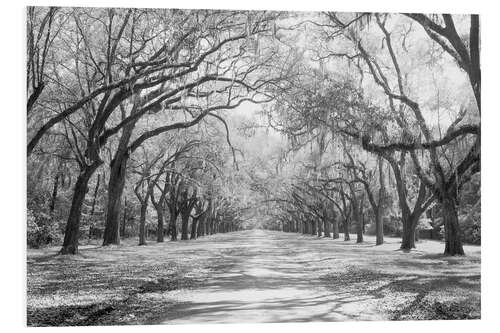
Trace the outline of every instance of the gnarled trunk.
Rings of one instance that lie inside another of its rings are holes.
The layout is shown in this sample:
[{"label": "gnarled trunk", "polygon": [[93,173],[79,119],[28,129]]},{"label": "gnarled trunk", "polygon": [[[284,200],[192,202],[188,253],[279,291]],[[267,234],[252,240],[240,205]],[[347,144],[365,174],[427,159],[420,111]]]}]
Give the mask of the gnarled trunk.
[{"label": "gnarled trunk", "polygon": [[71,207],[66,225],[64,239],[60,254],[78,254],[78,247],[79,231],[81,215],[81,210],[88,187],[88,182],[95,171],[102,162],[95,162],[94,164],[85,167],[80,173],[75,184]]},{"label": "gnarled trunk", "polygon": [[103,246],[120,243],[119,224],[119,219],[121,204],[121,198],[125,183],[126,167],[128,158],[122,156],[118,156],[111,162],[110,176],[108,184],[108,197],[106,211],[106,220],[104,234]]},{"label": "gnarled trunk", "polygon": [[[106,220],[105,225],[103,245],[118,244],[120,243],[119,225],[119,219],[121,202],[121,198],[123,193],[126,177],[127,162],[129,158],[129,153],[127,148],[136,123],[136,120],[126,125],[122,130],[122,134],[119,141],[117,150],[110,165],[110,176],[108,184],[108,197],[106,211]],[[122,118],[126,117],[122,112]]]},{"label": "gnarled trunk", "polygon": [[443,221],[444,221],[445,235],[445,248],[444,255],[464,255],[464,252],[461,239],[462,236],[459,224],[456,200],[453,196],[446,195],[441,201]]},{"label": "gnarled trunk", "polygon": [[169,226],[169,230],[172,242],[173,241],[177,241],[177,227],[176,223],[177,219],[177,215],[171,213],[170,217]]},{"label": "gnarled trunk", "polygon": [[415,244],[415,232],[418,220],[418,216],[416,219],[414,216],[409,216],[407,217],[403,217],[403,231],[402,238],[401,249],[406,250],[411,250],[411,249],[416,247]]},{"label": "gnarled trunk", "polygon": [[338,239],[339,237],[339,229],[338,220],[336,216],[334,216],[332,221],[332,225],[333,239]]},{"label": "gnarled trunk", "polygon": [[189,215],[185,214],[181,214],[181,240],[188,240],[188,233],[189,219]]}]

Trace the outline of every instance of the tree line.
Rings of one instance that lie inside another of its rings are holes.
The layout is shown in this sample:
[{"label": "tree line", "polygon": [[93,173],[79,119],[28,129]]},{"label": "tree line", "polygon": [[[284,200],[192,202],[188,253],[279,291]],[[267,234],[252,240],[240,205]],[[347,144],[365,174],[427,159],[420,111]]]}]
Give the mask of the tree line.
[{"label": "tree line", "polygon": [[[225,120],[218,113],[236,108],[243,103],[263,103],[269,100],[268,89],[288,73],[285,66],[275,62],[280,50],[270,47],[259,47],[259,41],[274,37],[274,20],[280,13],[206,10],[180,10],[89,8],[52,8],[30,7],[28,11],[28,57],[27,61],[28,121],[28,169],[30,174],[41,176],[49,163],[54,178],[53,197],[57,195],[61,173],[70,170],[74,180],[61,253],[77,254],[82,213],[90,182],[100,170],[107,169],[106,177],[97,180],[96,190],[103,181],[107,182],[104,238],[103,245],[119,244],[119,220],[125,183],[132,170],[128,165],[140,151],[158,145],[157,139],[168,134],[177,135],[193,128],[201,135],[207,135],[206,118],[212,118],[228,130]],[[144,243],[144,208],[150,200],[157,207],[169,207],[171,220],[179,214],[183,217],[182,238],[185,239],[185,219],[195,207],[200,207],[194,219],[205,221],[205,211],[210,211],[208,233],[219,227],[226,231],[225,224],[218,224],[219,207],[225,207],[224,201],[208,190],[203,194],[185,180],[194,169],[187,167],[180,171],[173,168],[174,162],[194,146],[187,143],[179,152],[146,157],[149,153],[143,153],[144,162],[139,169],[140,179],[133,190],[141,206],[141,243]],[[172,222],[168,230],[175,240],[177,233]],[[236,152],[227,134],[227,141],[236,160]],[[34,186],[41,178],[33,177]],[[157,171],[154,177],[148,176],[153,170]],[[162,236],[159,222],[159,241]],[[53,199],[48,213],[53,210]],[[219,215],[232,213],[228,210]],[[197,138],[193,133],[191,142]]]},{"label": "tree line", "polygon": [[[216,232],[239,230],[245,227],[244,213],[254,209],[265,227],[337,237],[342,230],[346,240],[353,229],[362,243],[366,225],[373,224],[377,244],[383,244],[384,230],[394,218],[401,223],[402,249],[414,249],[420,223],[429,218],[433,227],[442,224],[446,255],[463,255],[462,242],[480,227],[480,117],[481,85],[479,54],[479,20],[477,15],[445,15],[350,13],[297,13],[253,11],[29,7],[27,14],[28,229],[40,243],[40,235],[55,236],[54,228],[63,230],[61,254],[77,254],[83,225],[91,235],[102,222],[103,245],[119,244],[128,227],[139,237],[139,245],[147,243],[149,213],[155,211],[157,222],[153,232],[160,243],[166,237],[185,240]],[[232,144],[238,126],[230,122],[231,112],[247,105],[259,106],[266,128],[286,138],[286,147],[267,161],[251,166],[245,147]]]},{"label": "tree line", "polygon": [[[376,244],[383,244],[384,217],[397,216],[401,222],[402,249],[408,250],[415,247],[416,231],[421,220],[436,216],[443,227],[445,246],[444,253],[450,255],[464,255],[462,241],[471,237],[463,234],[458,215],[464,219],[463,223],[476,224],[480,200],[479,186],[480,158],[480,98],[479,23],[477,15],[464,16],[407,14],[399,15],[363,13],[357,14],[324,13],[322,20],[311,23],[318,27],[316,48],[312,52],[318,66],[305,65],[300,84],[278,98],[279,102],[269,110],[269,125],[287,136],[290,143],[289,156],[307,148],[310,152],[290,182],[283,185],[279,198],[270,197],[265,201],[275,203],[273,209],[284,231],[299,231],[330,237],[329,226],[333,228],[333,238],[339,238],[339,220],[347,241],[354,222],[358,242],[362,242],[366,216],[375,224]],[[463,83],[460,93],[471,97],[459,103],[448,96],[440,106],[439,93],[451,94],[446,85],[436,81],[435,71],[444,74],[457,69],[461,72]],[[431,121],[428,113],[444,111],[450,115],[447,120]],[[437,96],[429,93],[425,84],[434,85],[438,92]],[[346,73],[337,70],[343,63]],[[395,183],[388,188],[387,180]],[[461,29],[455,26],[458,19]]]}]

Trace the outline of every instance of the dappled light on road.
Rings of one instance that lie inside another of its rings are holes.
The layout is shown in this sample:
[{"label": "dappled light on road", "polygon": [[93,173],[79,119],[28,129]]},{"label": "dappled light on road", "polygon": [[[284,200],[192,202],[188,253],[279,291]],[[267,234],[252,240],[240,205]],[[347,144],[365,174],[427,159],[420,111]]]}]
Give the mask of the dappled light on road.
[{"label": "dappled light on road", "polygon": [[[408,318],[428,318],[427,309],[444,302],[458,307],[470,317],[477,317],[480,301],[480,246],[466,246],[468,257],[446,257],[440,254],[443,243],[435,241],[423,241],[418,243],[418,251],[407,252],[399,251],[399,239],[388,237],[385,245],[374,247],[374,237],[367,236],[361,247],[353,241],[334,240],[307,235],[258,230],[251,230],[208,236],[195,242],[168,242],[140,247],[128,243],[110,248],[89,247],[76,256],[55,256],[57,249],[31,250],[28,256],[28,320],[41,323],[103,324],[151,324],[283,322],[373,320]],[[68,316],[69,310],[79,313],[84,321]]]}]

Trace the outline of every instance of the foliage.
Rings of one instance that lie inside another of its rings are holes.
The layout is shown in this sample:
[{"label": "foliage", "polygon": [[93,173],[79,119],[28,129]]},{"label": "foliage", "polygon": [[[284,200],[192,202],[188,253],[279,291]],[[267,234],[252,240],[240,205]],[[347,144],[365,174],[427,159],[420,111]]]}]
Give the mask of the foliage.
[{"label": "foliage", "polygon": [[29,247],[37,248],[48,245],[57,244],[61,241],[61,233],[59,229],[57,224],[55,223],[50,215],[44,212],[39,212],[38,211],[36,215],[31,209],[28,209],[27,214],[27,243]]},{"label": "foliage", "polygon": [[[357,233],[359,242],[363,242],[363,228],[370,235],[381,222],[384,233],[411,239],[413,230],[431,229],[430,221],[420,218],[433,203],[447,199],[456,202],[465,241],[480,242],[480,217],[466,212],[480,200],[478,139],[480,83],[478,73],[476,17],[372,13],[313,13],[298,15],[278,12],[117,8],[28,8],[28,205],[31,211],[30,233],[52,234],[52,230],[71,230],[62,248],[76,253],[75,238],[82,240],[95,229],[106,229],[116,239],[117,223],[126,224],[121,234],[131,236],[160,229],[162,217],[175,227],[181,221],[185,235],[187,222],[208,223],[213,231],[258,227],[328,235],[334,229],[349,238],[349,231]],[[456,38],[449,34],[459,28]],[[448,29],[434,28],[445,23]],[[449,214],[441,208],[437,215]]]},{"label": "foliage", "polygon": [[481,245],[481,222],[480,211],[475,211],[471,214],[458,216],[462,230],[463,236],[463,241],[466,243]]}]

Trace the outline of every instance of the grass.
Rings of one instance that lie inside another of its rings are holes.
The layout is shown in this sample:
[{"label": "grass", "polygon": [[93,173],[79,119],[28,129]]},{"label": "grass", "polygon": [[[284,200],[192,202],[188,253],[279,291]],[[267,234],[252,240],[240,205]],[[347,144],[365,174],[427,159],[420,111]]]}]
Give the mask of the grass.
[{"label": "grass", "polygon": [[134,240],[126,240],[123,245],[107,247],[92,247],[81,250],[79,255],[73,256],[68,255],[62,256],[56,254],[57,249],[32,250],[28,251],[28,295],[27,310],[28,326],[67,326],[150,323],[157,317],[163,317],[173,302],[164,292],[181,290],[191,288],[203,274],[200,264],[187,257],[171,257],[168,252],[168,248],[176,244],[153,244],[143,247],[137,247]]}]

